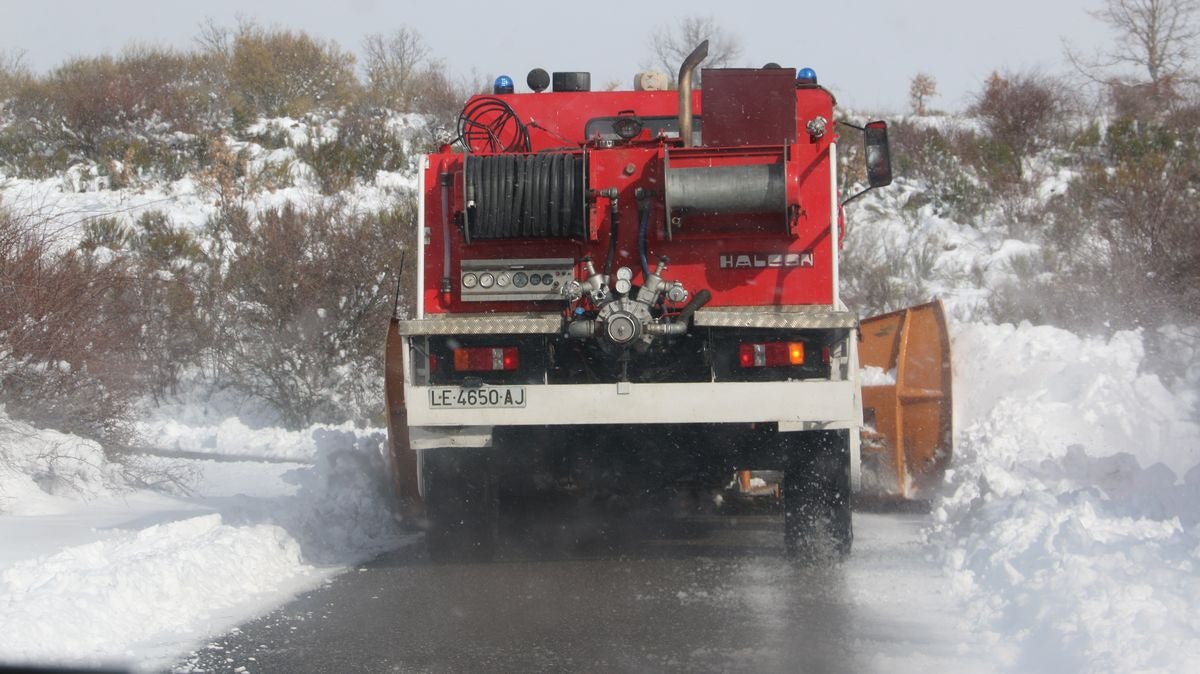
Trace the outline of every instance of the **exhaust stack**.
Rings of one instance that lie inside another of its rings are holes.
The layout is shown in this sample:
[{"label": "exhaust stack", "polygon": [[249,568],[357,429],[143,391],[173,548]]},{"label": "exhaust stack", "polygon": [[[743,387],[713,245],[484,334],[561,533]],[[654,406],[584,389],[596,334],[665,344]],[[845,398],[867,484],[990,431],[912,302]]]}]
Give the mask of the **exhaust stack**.
[{"label": "exhaust stack", "polygon": [[708,40],[704,40],[687,56],[680,68],[678,76],[678,92],[679,108],[678,119],[679,131],[684,147],[693,147],[691,92],[692,75],[695,69],[708,55]]}]

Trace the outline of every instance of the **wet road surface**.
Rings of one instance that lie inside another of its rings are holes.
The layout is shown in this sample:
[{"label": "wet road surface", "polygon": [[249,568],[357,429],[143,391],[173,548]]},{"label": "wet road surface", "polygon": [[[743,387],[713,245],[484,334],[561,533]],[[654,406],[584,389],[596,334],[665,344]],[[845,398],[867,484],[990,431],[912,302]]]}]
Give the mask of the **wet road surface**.
[{"label": "wet road surface", "polygon": [[657,523],[649,536],[606,543],[595,551],[541,541],[535,551],[515,542],[504,546],[496,563],[431,564],[419,542],[367,564],[206,646],[178,666],[185,671],[304,672],[660,672],[664,671],[879,672],[987,671],[987,657],[951,597],[945,576],[925,556],[918,533],[927,515],[857,513],[855,551],[846,563],[800,563],[784,557],[779,517],[761,513],[742,516],[699,516]]}]

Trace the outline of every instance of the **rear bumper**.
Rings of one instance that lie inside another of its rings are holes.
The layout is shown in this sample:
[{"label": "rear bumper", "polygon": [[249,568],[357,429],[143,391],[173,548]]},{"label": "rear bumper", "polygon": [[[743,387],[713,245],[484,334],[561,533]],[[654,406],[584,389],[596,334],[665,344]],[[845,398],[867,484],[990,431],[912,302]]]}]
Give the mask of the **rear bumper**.
[{"label": "rear bumper", "polygon": [[406,389],[408,420],[409,426],[489,426],[684,423],[779,423],[782,430],[801,430],[807,424],[819,423],[821,428],[857,428],[862,417],[853,381],[793,381],[789,382],[738,382],[630,384],[525,385],[525,406],[518,408],[439,408],[430,403],[430,387],[414,386]]}]

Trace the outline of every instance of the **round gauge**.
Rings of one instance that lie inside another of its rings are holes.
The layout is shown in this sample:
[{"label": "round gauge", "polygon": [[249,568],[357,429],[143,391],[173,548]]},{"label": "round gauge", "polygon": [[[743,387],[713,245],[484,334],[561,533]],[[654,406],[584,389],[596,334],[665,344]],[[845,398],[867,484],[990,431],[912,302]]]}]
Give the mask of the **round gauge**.
[{"label": "round gauge", "polygon": [[550,286],[554,281],[552,275],[548,273],[541,275],[541,282],[543,285]]},{"label": "round gauge", "polygon": [[541,285],[542,280],[540,276],[536,274],[532,274],[529,279],[531,286],[537,286]]},{"label": "round gauge", "polygon": [[620,294],[625,294],[629,293],[632,287],[630,279],[618,278],[615,284],[615,291]]},{"label": "round gauge", "polygon": [[511,279],[510,275],[506,272],[497,275],[496,282],[497,287],[504,288],[508,287],[510,283]]},{"label": "round gauge", "polygon": [[529,283],[529,279],[528,275],[524,272],[516,272],[513,276],[513,285],[518,288],[523,288]]},{"label": "round gauge", "polygon": [[633,277],[633,272],[630,267],[622,266],[617,269],[616,274],[616,278],[619,280],[625,280],[630,281]]},{"label": "round gauge", "polygon": [[479,275],[479,284],[481,288],[487,289],[492,287],[495,283],[495,276],[491,273],[485,272]]},{"label": "round gauge", "polygon": [[467,273],[462,276],[461,282],[463,287],[468,289],[472,289],[476,287],[478,283],[478,279],[476,275],[472,273]]}]

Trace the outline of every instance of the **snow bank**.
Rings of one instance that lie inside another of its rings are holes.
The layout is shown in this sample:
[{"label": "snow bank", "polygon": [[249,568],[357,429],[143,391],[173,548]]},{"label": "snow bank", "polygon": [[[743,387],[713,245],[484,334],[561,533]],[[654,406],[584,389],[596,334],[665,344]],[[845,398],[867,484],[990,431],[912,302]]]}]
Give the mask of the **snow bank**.
[{"label": "snow bank", "polygon": [[352,424],[340,426],[319,426],[299,431],[292,431],[276,427],[254,428],[238,417],[233,417],[205,422],[195,422],[164,417],[138,423],[138,430],[146,445],[157,453],[206,454],[222,456],[310,462],[317,456],[318,450],[316,436],[318,432],[354,432]]},{"label": "snow bank", "polygon": [[100,446],[92,441],[51,430],[36,429],[24,423],[10,419],[0,405],[0,515],[8,514],[21,515],[54,512],[73,507],[78,500],[105,497],[126,486],[120,467],[107,461]]},{"label": "snow bank", "polygon": [[229,526],[215,513],[120,534],[105,541],[65,549],[57,554],[18,563],[0,572],[0,659],[7,661],[111,661],[138,655],[172,637],[187,638],[210,627],[214,614],[268,596],[298,575],[312,574],[315,570],[301,561],[300,547],[283,528],[271,525]]},{"label": "snow bank", "polygon": [[[0,540],[24,540],[30,552],[6,550],[0,558],[0,662],[130,663],[159,668],[203,640],[268,610],[343,569],[403,543],[394,515],[383,431],[320,427],[292,435],[278,429],[258,429],[262,436],[275,438],[280,455],[312,457],[312,465],[195,460],[186,462],[200,470],[212,465],[225,482],[243,466],[249,485],[270,466],[296,488],[281,495],[277,478],[261,492],[233,495],[221,489],[188,497],[132,494],[97,444],[9,421],[0,442],[0,498],[7,496],[8,512],[0,516]],[[45,458],[48,449],[72,459],[53,472]],[[28,538],[40,528],[59,542]],[[208,477],[197,481],[200,490],[211,487]],[[236,448],[232,432],[225,447]],[[291,441],[304,448],[284,448]]]},{"label": "snow bank", "polygon": [[1109,340],[1081,338],[1060,329],[1020,325],[958,327],[954,341],[958,436],[957,454],[942,497],[935,503],[935,522],[929,534],[981,627],[993,634],[1005,665],[1019,671],[1187,671],[1200,657],[1200,432],[1195,416],[1199,377],[1180,377],[1172,391],[1156,376],[1142,373],[1145,357],[1140,333],[1119,333]]}]

